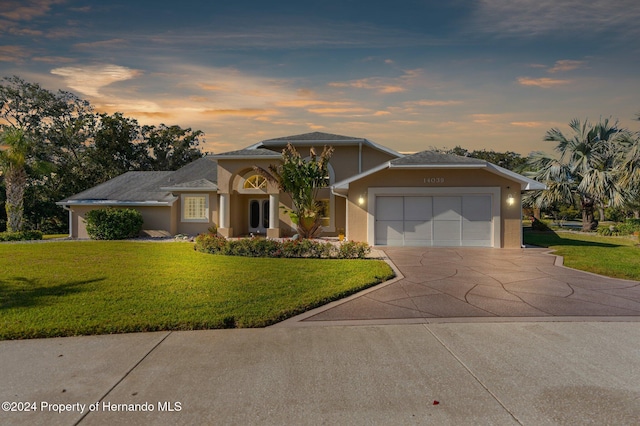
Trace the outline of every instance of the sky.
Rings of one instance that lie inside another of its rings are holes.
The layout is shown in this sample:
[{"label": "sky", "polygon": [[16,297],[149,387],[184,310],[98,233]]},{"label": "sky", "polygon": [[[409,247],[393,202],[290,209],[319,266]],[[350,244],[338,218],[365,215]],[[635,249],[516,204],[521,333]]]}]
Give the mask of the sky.
[{"label": "sky", "polygon": [[401,152],[460,146],[469,150],[513,151],[525,155],[533,151],[553,151],[553,143],[542,141],[547,130],[557,127],[569,135],[568,123],[575,118],[597,122],[602,118],[618,119],[622,127],[640,131],[640,3],[636,0],[324,0],[320,2],[291,1],[37,0],[0,1],[0,76],[17,76],[51,90],[66,90],[90,101],[98,112],[121,112],[143,124],[175,124],[205,131],[204,152],[218,153],[242,148],[266,139],[317,131],[366,138]]}]

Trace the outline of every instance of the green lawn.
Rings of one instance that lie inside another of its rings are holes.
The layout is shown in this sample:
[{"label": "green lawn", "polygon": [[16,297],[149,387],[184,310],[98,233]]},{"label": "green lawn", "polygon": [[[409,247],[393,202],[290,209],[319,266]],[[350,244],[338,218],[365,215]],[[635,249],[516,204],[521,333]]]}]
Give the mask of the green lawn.
[{"label": "green lawn", "polygon": [[63,241],[59,242],[15,244],[0,243],[0,339],[11,339],[160,330],[176,330],[266,326],[383,281],[394,274],[384,261],[374,260],[273,259],[217,256],[194,251],[193,244],[181,242],[166,243],[89,241],[84,242]]},{"label": "green lawn", "polygon": [[555,249],[554,253],[564,257],[564,265],[573,268],[613,277],[635,280],[640,280],[640,249],[637,237],[603,237],[598,235],[575,232],[541,232],[525,231],[524,236],[525,243]]}]

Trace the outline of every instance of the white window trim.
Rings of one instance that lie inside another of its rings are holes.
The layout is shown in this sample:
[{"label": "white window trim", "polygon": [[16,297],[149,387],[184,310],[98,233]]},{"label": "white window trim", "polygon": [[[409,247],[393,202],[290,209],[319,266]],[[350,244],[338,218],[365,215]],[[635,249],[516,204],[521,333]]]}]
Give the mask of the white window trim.
[{"label": "white window trim", "polygon": [[247,180],[254,176],[260,176],[256,171],[250,171],[243,176],[239,183],[239,187],[237,189],[238,193],[245,194],[251,194],[255,195],[262,194],[268,194],[268,189],[269,183],[263,188],[246,188],[244,187]]},{"label": "white window trim", "polygon": [[[209,221],[210,208],[209,203],[209,195],[200,193],[191,193],[187,194],[181,194],[181,222],[194,223],[208,223]],[[185,219],[186,198],[205,198],[205,217],[197,219]]]}]

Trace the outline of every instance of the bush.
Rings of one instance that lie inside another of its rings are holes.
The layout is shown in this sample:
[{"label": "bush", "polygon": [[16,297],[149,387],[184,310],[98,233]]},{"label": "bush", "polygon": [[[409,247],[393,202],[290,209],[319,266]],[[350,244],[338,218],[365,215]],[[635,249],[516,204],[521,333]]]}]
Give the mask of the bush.
[{"label": "bush", "polygon": [[98,240],[117,240],[137,237],[142,229],[143,219],[141,213],[134,209],[120,209],[108,207],[110,208],[98,209],[89,211],[85,216],[86,228],[90,238]]},{"label": "bush", "polygon": [[211,233],[207,234],[201,234],[196,237],[194,249],[201,252],[213,254],[219,253],[221,249],[225,246],[227,241],[224,237]]},{"label": "bush", "polygon": [[636,232],[640,232],[640,219],[627,219],[624,223],[620,223],[614,226],[613,225],[609,226],[601,227],[597,230],[600,235],[607,236],[621,236],[634,234]]},{"label": "bush", "polygon": [[224,237],[209,233],[196,236],[195,250],[206,253],[235,256],[256,257],[291,258],[339,258],[343,259],[364,258],[372,250],[366,243],[344,242],[339,245],[335,245],[329,242],[323,242],[306,239],[300,240],[286,240],[280,241],[257,237],[234,240],[228,240]]},{"label": "bush", "polygon": [[43,236],[43,232],[36,230],[26,230],[28,231],[12,232],[0,232],[0,241],[15,241],[36,240],[42,240]]},{"label": "bush", "polygon": [[618,224],[617,227],[621,235],[627,235],[632,234],[635,232],[640,232],[640,219],[627,219],[624,223]]},{"label": "bush", "polygon": [[338,258],[363,258],[371,252],[371,247],[364,243],[356,242],[343,242],[339,247]]}]

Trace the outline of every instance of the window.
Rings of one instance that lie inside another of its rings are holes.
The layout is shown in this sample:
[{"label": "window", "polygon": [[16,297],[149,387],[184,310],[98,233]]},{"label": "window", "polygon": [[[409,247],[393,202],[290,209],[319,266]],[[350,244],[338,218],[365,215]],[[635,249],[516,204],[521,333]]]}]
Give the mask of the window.
[{"label": "window", "polygon": [[182,220],[186,221],[208,222],[208,196],[204,195],[182,195]]},{"label": "window", "polygon": [[328,199],[322,199],[318,201],[318,202],[320,206],[321,224],[322,226],[326,228],[330,227],[331,218],[330,215],[331,210],[330,207],[330,200]]},{"label": "window", "polygon": [[266,189],[267,185],[267,180],[264,176],[258,175],[252,175],[245,180],[243,188],[246,189]]}]

